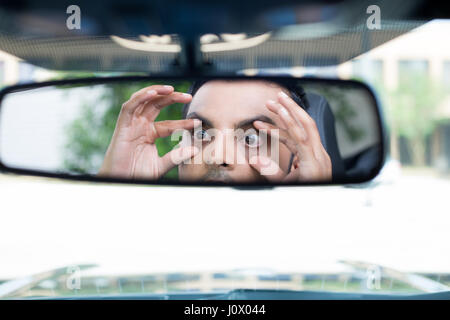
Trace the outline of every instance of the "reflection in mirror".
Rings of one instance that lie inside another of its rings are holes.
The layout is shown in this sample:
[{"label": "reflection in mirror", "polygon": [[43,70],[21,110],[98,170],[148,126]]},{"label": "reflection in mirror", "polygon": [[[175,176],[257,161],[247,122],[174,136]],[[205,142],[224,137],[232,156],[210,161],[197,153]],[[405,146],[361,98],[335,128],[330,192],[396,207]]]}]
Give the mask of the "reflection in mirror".
[{"label": "reflection in mirror", "polygon": [[368,88],[355,82],[270,78],[184,80],[121,81],[50,86],[12,92],[5,96],[1,105],[0,138],[0,159],[5,167],[52,173],[126,179],[193,183],[270,184],[319,182],[323,183],[363,181],[373,177],[380,168],[382,157],[381,127],[376,103]]}]

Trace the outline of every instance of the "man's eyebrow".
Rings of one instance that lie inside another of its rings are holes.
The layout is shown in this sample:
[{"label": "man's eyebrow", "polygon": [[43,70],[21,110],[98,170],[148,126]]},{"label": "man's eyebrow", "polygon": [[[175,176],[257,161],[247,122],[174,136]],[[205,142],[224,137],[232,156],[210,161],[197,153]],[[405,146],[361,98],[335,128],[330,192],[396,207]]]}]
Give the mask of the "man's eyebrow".
[{"label": "man's eyebrow", "polygon": [[210,121],[206,118],[201,116],[195,112],[192,112],[186,116],[186,119],[198,119],[202,121],[202,126],[207,126],[213,128],[212,122]]},{"label": "man's eyebrow", "polygon": [[270,124],[275,125],[274,121],[270,118],[266,116],[262,115],[261,115],[248,119],[246,119],[238,123],[236,127],[239,128],[245,127],[249,125],[253,125],[253,122],[256,121],[260,121],[265,122]]}]

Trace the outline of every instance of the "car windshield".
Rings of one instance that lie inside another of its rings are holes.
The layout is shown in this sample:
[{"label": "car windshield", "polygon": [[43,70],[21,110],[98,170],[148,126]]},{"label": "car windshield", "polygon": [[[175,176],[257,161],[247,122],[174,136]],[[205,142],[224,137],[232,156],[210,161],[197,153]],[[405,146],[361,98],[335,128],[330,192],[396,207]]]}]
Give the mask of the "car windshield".
[{"label": "car windshield", "polygon": [[[218,293],[238,289],[267,289],[276,292],[284,290],[406,294],[448,291],[450,284],[450,254],[448,200],[450,185],[450,43],[445,41],[450,33],[450,21],[433,20],[348,61],[323,66],[271,66],[269,62],[266,68],[241,68],[240,74],[289,74],[297,77],[318,76],[365,81],[372,86],[380,99],[389,133],[389,151],[384,167],[375,179],[367,183],[354,185],[299,187],[278,187],[270,189],[242,190],[230,188],[128,185],[62,181],[0,174],[0,298],[25,297],[99,296],[104,295],[191,293]],[[114,128],[109,122],[96,120],[87,113],[70,126],[71,136],[84,139],[66,142],[68,165],[87,167],[98,162],[98,141],[85,133],[100,125],[107,134],[94,137],[109,139]],[[0,50],[0,87],[23,82],[78,77],[87,74],[45,69]],[[360,129],[348,121],[346,130],[357,139]],[[83,159],[83,163],[70,163],[70,153]],[[19,150],[25,157],[28,150]]]}]

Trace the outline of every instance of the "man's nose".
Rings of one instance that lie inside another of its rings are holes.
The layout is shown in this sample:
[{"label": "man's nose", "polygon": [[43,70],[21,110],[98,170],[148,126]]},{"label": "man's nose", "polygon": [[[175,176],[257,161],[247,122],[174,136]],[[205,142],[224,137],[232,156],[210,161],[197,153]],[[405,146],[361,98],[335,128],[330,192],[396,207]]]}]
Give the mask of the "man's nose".
[{"label": "man's nose", "polygon": [[230,169],[234,167],[235,163],[236,144],[234,135],[232,130],[227,130],[223,131],[220,131],[220,133],[216,134],[210,146],[211,148],[208,153],[206,161],[209,165],[218,166]]}]

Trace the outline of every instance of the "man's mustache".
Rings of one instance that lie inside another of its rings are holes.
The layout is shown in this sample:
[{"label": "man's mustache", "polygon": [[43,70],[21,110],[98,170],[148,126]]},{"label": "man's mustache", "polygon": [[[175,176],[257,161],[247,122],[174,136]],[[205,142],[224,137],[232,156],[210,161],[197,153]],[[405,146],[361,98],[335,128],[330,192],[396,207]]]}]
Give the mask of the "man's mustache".
[{"label": "man's mustache", "polygon": [[217,181],[226,183],[230,183],[234,181],[233,180],[227,172],[221,169],[210,169],[201,179],[201,180],[206,181]]}]

